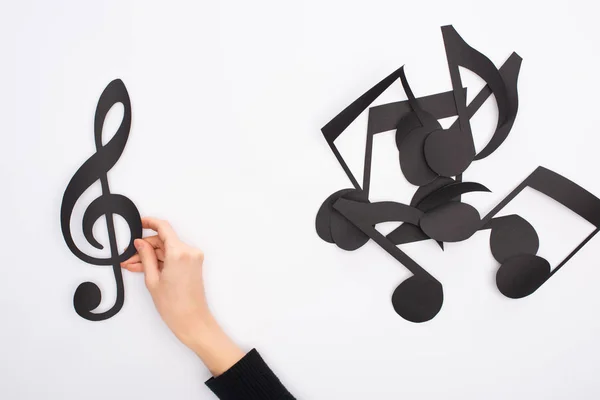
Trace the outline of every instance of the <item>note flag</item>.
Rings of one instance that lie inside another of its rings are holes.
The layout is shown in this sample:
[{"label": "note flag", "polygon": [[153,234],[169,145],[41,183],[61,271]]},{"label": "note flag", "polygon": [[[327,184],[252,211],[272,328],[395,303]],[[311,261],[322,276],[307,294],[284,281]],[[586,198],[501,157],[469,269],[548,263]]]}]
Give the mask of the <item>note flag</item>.
[{"label": "note flag", "polygon": [[[61,227],[65,242],[73,254],[86,263],[102,266],[112,266],[117,292],[116,301],[109,310],[99,313],[92,312],[101,303],[101,292],[98,286],[91,282],[81,283],[76,289],[73,300],[76,313],[87,320],[98,321],[109,319],[119,312],[124,303],[124,287],[120,263],[135,254],[133,241],[142,236],[142,227],[140,214],[132,201],[124,196],[110,192],[107,174],[120,158],[127,142],[131,125],[131,107],[129,95],[123,82],[118,79],[110,82],[101,95],[96,108],[94,124],[94,132],[96,151],[76,172],[68,184],[62,200],[61,211]],[[101,183],[102,195],[90,203],[84,213],[82,220],[82,230],[87,241],[95,248],[102,249],[104,248],[94,236],[93,227],[96,221],[104,215],[106,222],[111,256],[103,258],[94,257],[85,253],[75,245],[70,226],[73,210],[77,201],[87,189],[97,181]],[[105,118],[110,109],[117,103],[121,103],[125,109],[120,125],[115,134],[106,144],[102,144],[102,134]],[[126,250],[122,254],[118,251],[113,215],[120,215],[129,227],[130,239]]]}]

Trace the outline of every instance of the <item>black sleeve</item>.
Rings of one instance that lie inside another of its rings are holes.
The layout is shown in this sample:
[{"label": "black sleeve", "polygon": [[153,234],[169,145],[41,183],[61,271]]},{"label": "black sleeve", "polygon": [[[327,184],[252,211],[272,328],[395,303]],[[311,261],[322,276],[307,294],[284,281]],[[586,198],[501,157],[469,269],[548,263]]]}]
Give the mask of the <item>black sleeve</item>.
[{"label": "black sleeve", "polygon": [[257,351],[254,349],[249,352],[238,362],[220,376],[209,379],[206,384],[220,400],[294,400],[295,398],[290,394],[277,377],[264,361]]}]

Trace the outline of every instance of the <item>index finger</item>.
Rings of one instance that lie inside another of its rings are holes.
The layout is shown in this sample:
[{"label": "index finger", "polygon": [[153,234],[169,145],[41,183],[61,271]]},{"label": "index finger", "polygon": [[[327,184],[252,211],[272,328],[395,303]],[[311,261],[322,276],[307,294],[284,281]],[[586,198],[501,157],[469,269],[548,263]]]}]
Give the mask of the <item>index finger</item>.
[{"label": "index finger", "polygon": [[167,221],[155,218],[149,217],[143,217],[142,220],[142,227],[145,229],[151,229],[157,232],[159,238],[166,244],[167,242],[177,240],[178,238],[175,232],[171,226]]}]

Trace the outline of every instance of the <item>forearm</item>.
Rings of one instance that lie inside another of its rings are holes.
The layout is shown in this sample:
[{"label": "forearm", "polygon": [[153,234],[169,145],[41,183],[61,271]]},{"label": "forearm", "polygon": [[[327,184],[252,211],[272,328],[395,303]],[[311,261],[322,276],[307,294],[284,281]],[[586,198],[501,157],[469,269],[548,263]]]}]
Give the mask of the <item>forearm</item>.
[{"label": "forearm", "polygon": [[205,383],[221,400],[290,400],[295,398],[287,390],[255,349],[245,354],[223,331],[211,315],[209,320],[203,323],[203,327],[199,328],[197,337],[190,338],[190,347],[198,356],[210,371],[213,377]]},{"label": "forearm", "polygon": [[219,376],[229,369],[241,359],[244,357],[244,353],[225,333],[211,315],[196,331],[197,335],[189,339],[189,346],[198,356],[209,370],[214,377]]},{"label": "forearm", "polygon": [[133,272],[144,272],[145,282],[159,313],[172,332],[201,359],[214,377],[205,383],[221,400],[288,400],[293,398],[254,349],[246,355],[224,332],[215,320],[208,307],[204,293],[202,270],[204,256],[202,252],[181,242],[169,224],[165,221],[152,218],[143,218],[142,223],[143,228],[155,230],[157,235],[134,240],[134,245],[138,253],[121,264],[123,268]]}]

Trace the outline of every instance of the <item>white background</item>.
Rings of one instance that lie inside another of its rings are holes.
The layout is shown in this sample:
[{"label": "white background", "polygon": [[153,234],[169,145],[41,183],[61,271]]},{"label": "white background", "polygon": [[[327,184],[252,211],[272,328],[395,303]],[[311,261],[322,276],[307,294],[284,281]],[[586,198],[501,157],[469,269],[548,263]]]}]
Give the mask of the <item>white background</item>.
[{"label": "white background", "polygon": [[[493,283],[497,265],[489,253],[488,231],[440,251],[432,241],[402,247],[444,284],[445,302],[440,314],[427,324],[412,324],[395,315],[389,298],[394,289],[410,273],[372,242],[350,254],[320,240],[314,231],[314,216],[329,193],[351,186],[320,134],[320,127],[362,93],[402,64],[418,97],[451,89],[440,26],[452,23],[465,40],[499,65],[515,50],[524,58],[519,81],[520,111],[510,137],[494,155],[471,166],[464,179],[486,184],[494,193],[464,196],[484,214],[538,165],[549,167],[599,195],[599,28],[595,1],[349,1],[158,1],[4,0],[0,12],[0,151],[2,275],[0,281],[0,396],[4,399],[211,399],[203,383],[210,375],[195,356],[175,340],[156,313],[141,276],[125,272],[126,301],[121,313],[109,320],[93,324],[76,316],[71,304],[76,285],[89,279],[102,286],[104,310],[110,306],[115,294],[110,268],[85,265],[69,252],[60,233],[59,206],[66,185],[79,166],[94,152],[93,115],[100,93],[112,79],[122,78],[132,99],[133,125],[125,152],[109,176],[112,191],[130,197],[143,214],[169,219],[184,239],[206,252],[205,275],[210,305],[228,332],[247,350],[256,346],[291,391],[303,399],[599,399],[597,372],[600,359],[599,237],[594,239],[533,296],[517,301],[503,297]],[[540,253],[555,265],[592,230],[588,223],[536,192],[527,191],[508,207],[531,221],[541,235]],[[413,190],[400,175],[392,132],[376,137],[371,198],[409,202]],[[339,143],[360,179],[366,121],[363,115]],[[485,144],[495,123],[494,102],[490,101],[473,121],[478,149]],[[400,84],[395,84],[378,102],[404,100]],[[471,74],[464,73],[470,99],[483,84]],[[78,215],[101,190],[94,185],[78,205]],[[119,122],[118,109],[107,120],[106,142]],[[101,219],[95,228],[101,239],[106,229]]]}]

